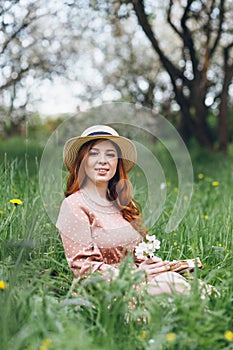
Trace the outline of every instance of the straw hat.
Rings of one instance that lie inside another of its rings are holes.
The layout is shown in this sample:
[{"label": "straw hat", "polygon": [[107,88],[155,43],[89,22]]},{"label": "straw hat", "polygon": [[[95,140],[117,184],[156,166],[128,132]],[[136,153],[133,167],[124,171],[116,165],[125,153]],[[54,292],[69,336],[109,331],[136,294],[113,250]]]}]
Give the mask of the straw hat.
[{"label": "straw hat", "polygon": [[122,154],[122,158],[126,172],[130,171],[135,165],[137,157],[136,148],[133,142],[126,138],[121,136],[112,128],[108,126],[104,125],[96,125],[88,128],[80,135],[82,136],[75,137],[70,139],[65,143],[63,151],[63,159],[65,164],[69,171],[71,170],[74,164],[77,155],[82,145],[91,140],[102,139],[111,140],[118,145],[120,149]]}]

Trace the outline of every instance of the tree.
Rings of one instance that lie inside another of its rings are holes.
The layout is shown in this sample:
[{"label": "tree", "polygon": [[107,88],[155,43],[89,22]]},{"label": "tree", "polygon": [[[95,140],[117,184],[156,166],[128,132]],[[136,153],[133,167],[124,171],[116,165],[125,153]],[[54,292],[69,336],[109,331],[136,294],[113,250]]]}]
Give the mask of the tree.
[{"label": "tree", "polygon": [[110,100],[118,100],[138,103],[153,109],[159,109],[166,116],[176,122],[185,142],[194,136],[201,145],[213,151],[217,148],[226,153],[229,137],[229,118],[228,114],[229,98],[229,88],[232,84],[233,68],[233,47],[231,17],[232,0],[182,0],[162,2],[152,2],[148,0],[96,0],[88,1],[64,0],[60,2],[53,0],[3,0],[0,15],[0,45],[1,57],[0,86],[1,96],[0,104],[8,107],[8,122],[13,125],[12,118],[15,122],[19,113],[18,120],[23,120],[23,111],[30,106],[32,99],[40,98],[37,87],[45,80],[54,80],[59,76],[74,83],[71,88],[77,99],[77,106],[86,103],[95,106]]},{"label": "tree", "polygon": [[[165,70],[170,77],[175,99],[180,109],[180,121],[179,130],[186,141],[194,136],[202,146],[214,151],[216,140],[219,148],[222,152],[227,152],[227,148],[229,136],[228,125],[228,115],[229,87],[232,82],[233,72],[233,47],[231,17],[232,2],[225,0],[196,0],[176,1],[170,0],[163,4],[140,0],[114,1],[114,11],[111,12],[112,2],[107,1],[109,13],[120,19],[123,26],[126,16],[136,15],[138,22]],[[165,20],[163,31],[169,31],[176,45],[175,52],[165,48],[158,22],[159,14],[163,13]],[[217,137],[215,136],[208,121],[209,116],[213,110],[218,112],[215,124]],[[123,20],[121,14],[124,13]]]},{"label": "tree", "polygon": [[85,7],[82,1],[78,4],[83,7],[80,11],[80,16],[78,16],[78,9],[70,6],[69,1],[40,0],[36,1],[32,0],[1,0],[0,15],[0,104],[1,108],[0,119],[1,124],[4,125],[5,133],[17,133],[21,127],[20,125],[25,123],[26,115],[26,109],[33,110],[32,106],[34,101],[41,98],[38,92],[38,88],[46,79],[49,81],[56,80],[57,76],[70,81],[77,79],[77,74],[81,75],[80,69],[78,73],[76,67],[79,63],[80,56],[84,54],[85,40],[81,40],[90,19],[85,17],[84,8]]}]

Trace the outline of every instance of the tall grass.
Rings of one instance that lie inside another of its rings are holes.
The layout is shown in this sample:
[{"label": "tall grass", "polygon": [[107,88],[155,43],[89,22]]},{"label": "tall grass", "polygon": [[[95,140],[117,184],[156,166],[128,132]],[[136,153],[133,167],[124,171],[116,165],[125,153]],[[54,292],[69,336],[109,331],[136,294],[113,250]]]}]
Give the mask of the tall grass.
[{"label": "tall grass", "polygon": [[[175,178],[170,171],[167,186],[168,194],[165,209],[159,220],[151,229],[161,241],[161,248],[158,254],[165,259],[179,259],[199,256],[204,264],[204,269],[193,274],[191,295],[158,296],[154,297],[147,294],[145,287],[141,287],[140,291],[134,287],[142,282],[143,276],[130,273],[131,259],[127,259],[121,266],[120,277],[109,283],[105,282],[100,275],[96,274],[84,279],[74,279],[67,266],[62,245],[57,232],[43,208],[38,187],[38,172],[40,151],[36,150],[36,157],[20,155],[18,144],[18,157],[3,156],[0,169],[1,187],[0,212],[0,252],[1,256],[0,275],[0,300],[1,348],[5,350],[31,350],[124,349],[133,350],[198,349],[233,349],[233,322],[232,318],[233,302],[233,262],[232,245],[233,227],[232,223],[233,169],[231,158],[219,156],[206,158],[202,161],[194,158],[195,189],[190,208],[176,232],[165,233],[164,229],[177,195]],[[197,278],[214,285],[220,294],[201,299],[197,284]],[[143,201],[144,191],[140,186],[136,190],[137,198]],[[24,204],[16,206],[8,201],[13,198],[20,198]],[[213,181],[218,181],[218,186],[213,186]]]}]

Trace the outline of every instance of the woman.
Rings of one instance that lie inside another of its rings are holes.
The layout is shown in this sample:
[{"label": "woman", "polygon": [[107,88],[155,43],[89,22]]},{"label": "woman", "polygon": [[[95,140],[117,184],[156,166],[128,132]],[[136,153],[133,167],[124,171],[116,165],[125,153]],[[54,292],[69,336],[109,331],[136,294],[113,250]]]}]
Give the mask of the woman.
[{"label": "woman", "polygon": [[182,276],[177,273],[170,271],[170,263],[157,257],[138,259],[135,255],[135,247],[142,241],[146,231],[141,222],[140,211],[137,204],[132,197],[131,185],[127,175],[136,163],[136,150],[134,144],[128,139],[120,136],[113,128],[103,125],[96,125],[85,130],[81,136],[73,138],[67,141],[64,147],[64,162],[70,173],[67,184],[66,197],[61,206],[56,226],[60,233],[62,239],[67,260],[70,268],[76,277],[97,271],[103,274],[108,279],[110,270],[113,277],[118,275],[118,266],[127,254],[133,254],[135,263],[135,269],[144,270],[148,284],[148,292],[152,294],[179,292],[183,293],[190,290],[190,285]]}]

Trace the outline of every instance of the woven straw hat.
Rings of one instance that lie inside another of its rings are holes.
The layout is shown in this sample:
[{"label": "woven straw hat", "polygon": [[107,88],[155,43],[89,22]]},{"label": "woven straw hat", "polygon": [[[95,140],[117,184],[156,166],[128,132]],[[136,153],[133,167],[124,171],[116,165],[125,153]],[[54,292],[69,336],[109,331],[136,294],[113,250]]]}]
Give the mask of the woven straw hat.
[{"label": "woven straw hat", "polygon": [[64,146],[63,153],[63,159],[65,164],[69,171],[71,170],[74,164],[77,155],[82,145],[91,140],[100,139],[112,140],[114,143],[118,145],[120,149],[122,154],[122,158],[125,169],[128,172],[135,166],[137,157],[136,148],[133,142],[126,138],[121,136],[112,128],[108,126],[104,125],[96,125],[90,127],[83,132],[80,136],[72,138],[67,141]]}]

